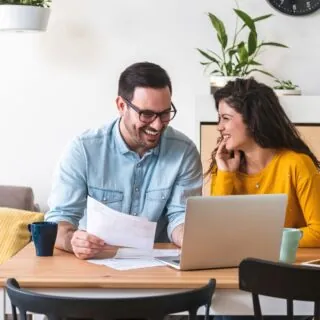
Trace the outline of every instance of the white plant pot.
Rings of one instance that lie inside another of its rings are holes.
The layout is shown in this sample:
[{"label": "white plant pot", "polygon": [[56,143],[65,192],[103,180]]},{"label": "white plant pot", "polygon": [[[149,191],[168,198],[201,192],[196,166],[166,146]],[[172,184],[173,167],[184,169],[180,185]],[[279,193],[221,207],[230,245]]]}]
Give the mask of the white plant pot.
[{"label": "white plant pot", "polygon": [[275,93],[279,96],[297,95],[301,95],[301,90],[299,89],[293,89],[289,90],[285,89],[274,89]]},{"label": "white plant pot", "polygon": [[213,95],[219,88],[220,88],[224,87],[227,83],[229,81],[234,81],[238,78],[242,78],[241,77],[233,76],[210,76],[210,90]]},{"label": "white plant pot", "polygon": [[0,31],[46,31],[50,13],[50,8],[38,7],[39,6],[17,5],[3,4],[5,5],[0,5]]}]

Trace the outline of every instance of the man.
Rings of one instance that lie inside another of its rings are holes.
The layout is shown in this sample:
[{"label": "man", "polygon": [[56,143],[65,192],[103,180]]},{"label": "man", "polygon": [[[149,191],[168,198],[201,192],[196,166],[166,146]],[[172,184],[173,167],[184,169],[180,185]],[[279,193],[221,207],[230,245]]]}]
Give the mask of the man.
[{"label": "man", "polygon": [[114,209],[128,214],[145,217],[152,221],[158,221],[155,241],[164,241],[168,238],[180,247],[182,243],[186,200],[189,196],[200,195],[202,187],[202,168],[199,154],[193,142],[184,135],[168,125],[175,115],[177,111],[171,100],[172,90],[170,78],[164,69],[153,63],[144,62],[131,65],[120,75],[116,104],[121,117],[110,124],[96,130],[89,130],[75,139],[62,157],[55,174],[49,202],[50,209],[45,220],[58,222],[57,248],[72,252],[80,259],[88,259],[109,248],[107,243],[83,230],[79,224],[85,214],[87,195]]}]

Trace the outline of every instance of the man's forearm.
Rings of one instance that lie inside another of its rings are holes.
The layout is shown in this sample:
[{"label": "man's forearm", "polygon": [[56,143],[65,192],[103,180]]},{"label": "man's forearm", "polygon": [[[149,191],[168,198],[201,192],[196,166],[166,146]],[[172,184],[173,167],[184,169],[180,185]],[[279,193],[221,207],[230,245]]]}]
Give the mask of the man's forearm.
[{"label": "man's forearm", "polygon": [[185,224],[180,224],[172,231],[172,235],[171,236],[173,243],[180,247],[182,246],[183,239],[184,225]]},{"label": "man's forearm", "polygon": [[73,252],[71,241],[73,234],[76,230],[75,226],[70,223],[66,222],[59,222],[58,225],[58,231],[56,240],[55,245],[56,248],[66,251],[71,252]]}]

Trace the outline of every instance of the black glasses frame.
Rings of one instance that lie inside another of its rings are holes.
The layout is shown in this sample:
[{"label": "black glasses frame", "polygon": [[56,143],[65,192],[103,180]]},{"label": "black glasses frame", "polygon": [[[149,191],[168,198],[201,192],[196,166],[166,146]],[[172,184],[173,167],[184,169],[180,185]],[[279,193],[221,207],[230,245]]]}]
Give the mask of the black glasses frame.
[{"label": "black glasses frame", "polygon": [[[139,114],[139,120],[144,123],[152,123],[158,116],[162,123],[167,123],[169,122],[176,116],[177,110],[173,103],[171,101],[171,109],[166,111],[159,112],[155,112],[151,110],[145,109],[147,110],[142,110],[133,104],[127,99],[122,97],[122,98],[126,103],[132,109]],[[164,115],[168,115],[169,112],[170,114],[170,119],[168,120],[163,120],[162,117]],[[143,115],[144,115],[151,118],[147,121],[145,120],[141,120]]]}]

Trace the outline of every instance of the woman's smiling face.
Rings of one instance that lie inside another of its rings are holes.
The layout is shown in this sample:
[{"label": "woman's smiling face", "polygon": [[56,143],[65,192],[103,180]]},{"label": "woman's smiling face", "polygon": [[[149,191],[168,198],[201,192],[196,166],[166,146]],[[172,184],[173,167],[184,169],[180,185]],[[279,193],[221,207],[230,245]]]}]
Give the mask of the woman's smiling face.
[{"label": "woman's smiling face", "polygon": [[242,115],[229,105],[223,100],[221,100],[218,107],[219,119],[218,127],[217,128],[223,138],[226,139],[226,149],[231,151],[232,150],[243,150],[246,146],[246,145],[254,143],[253,139],[248,134],[247,127],[243,121]]}]

